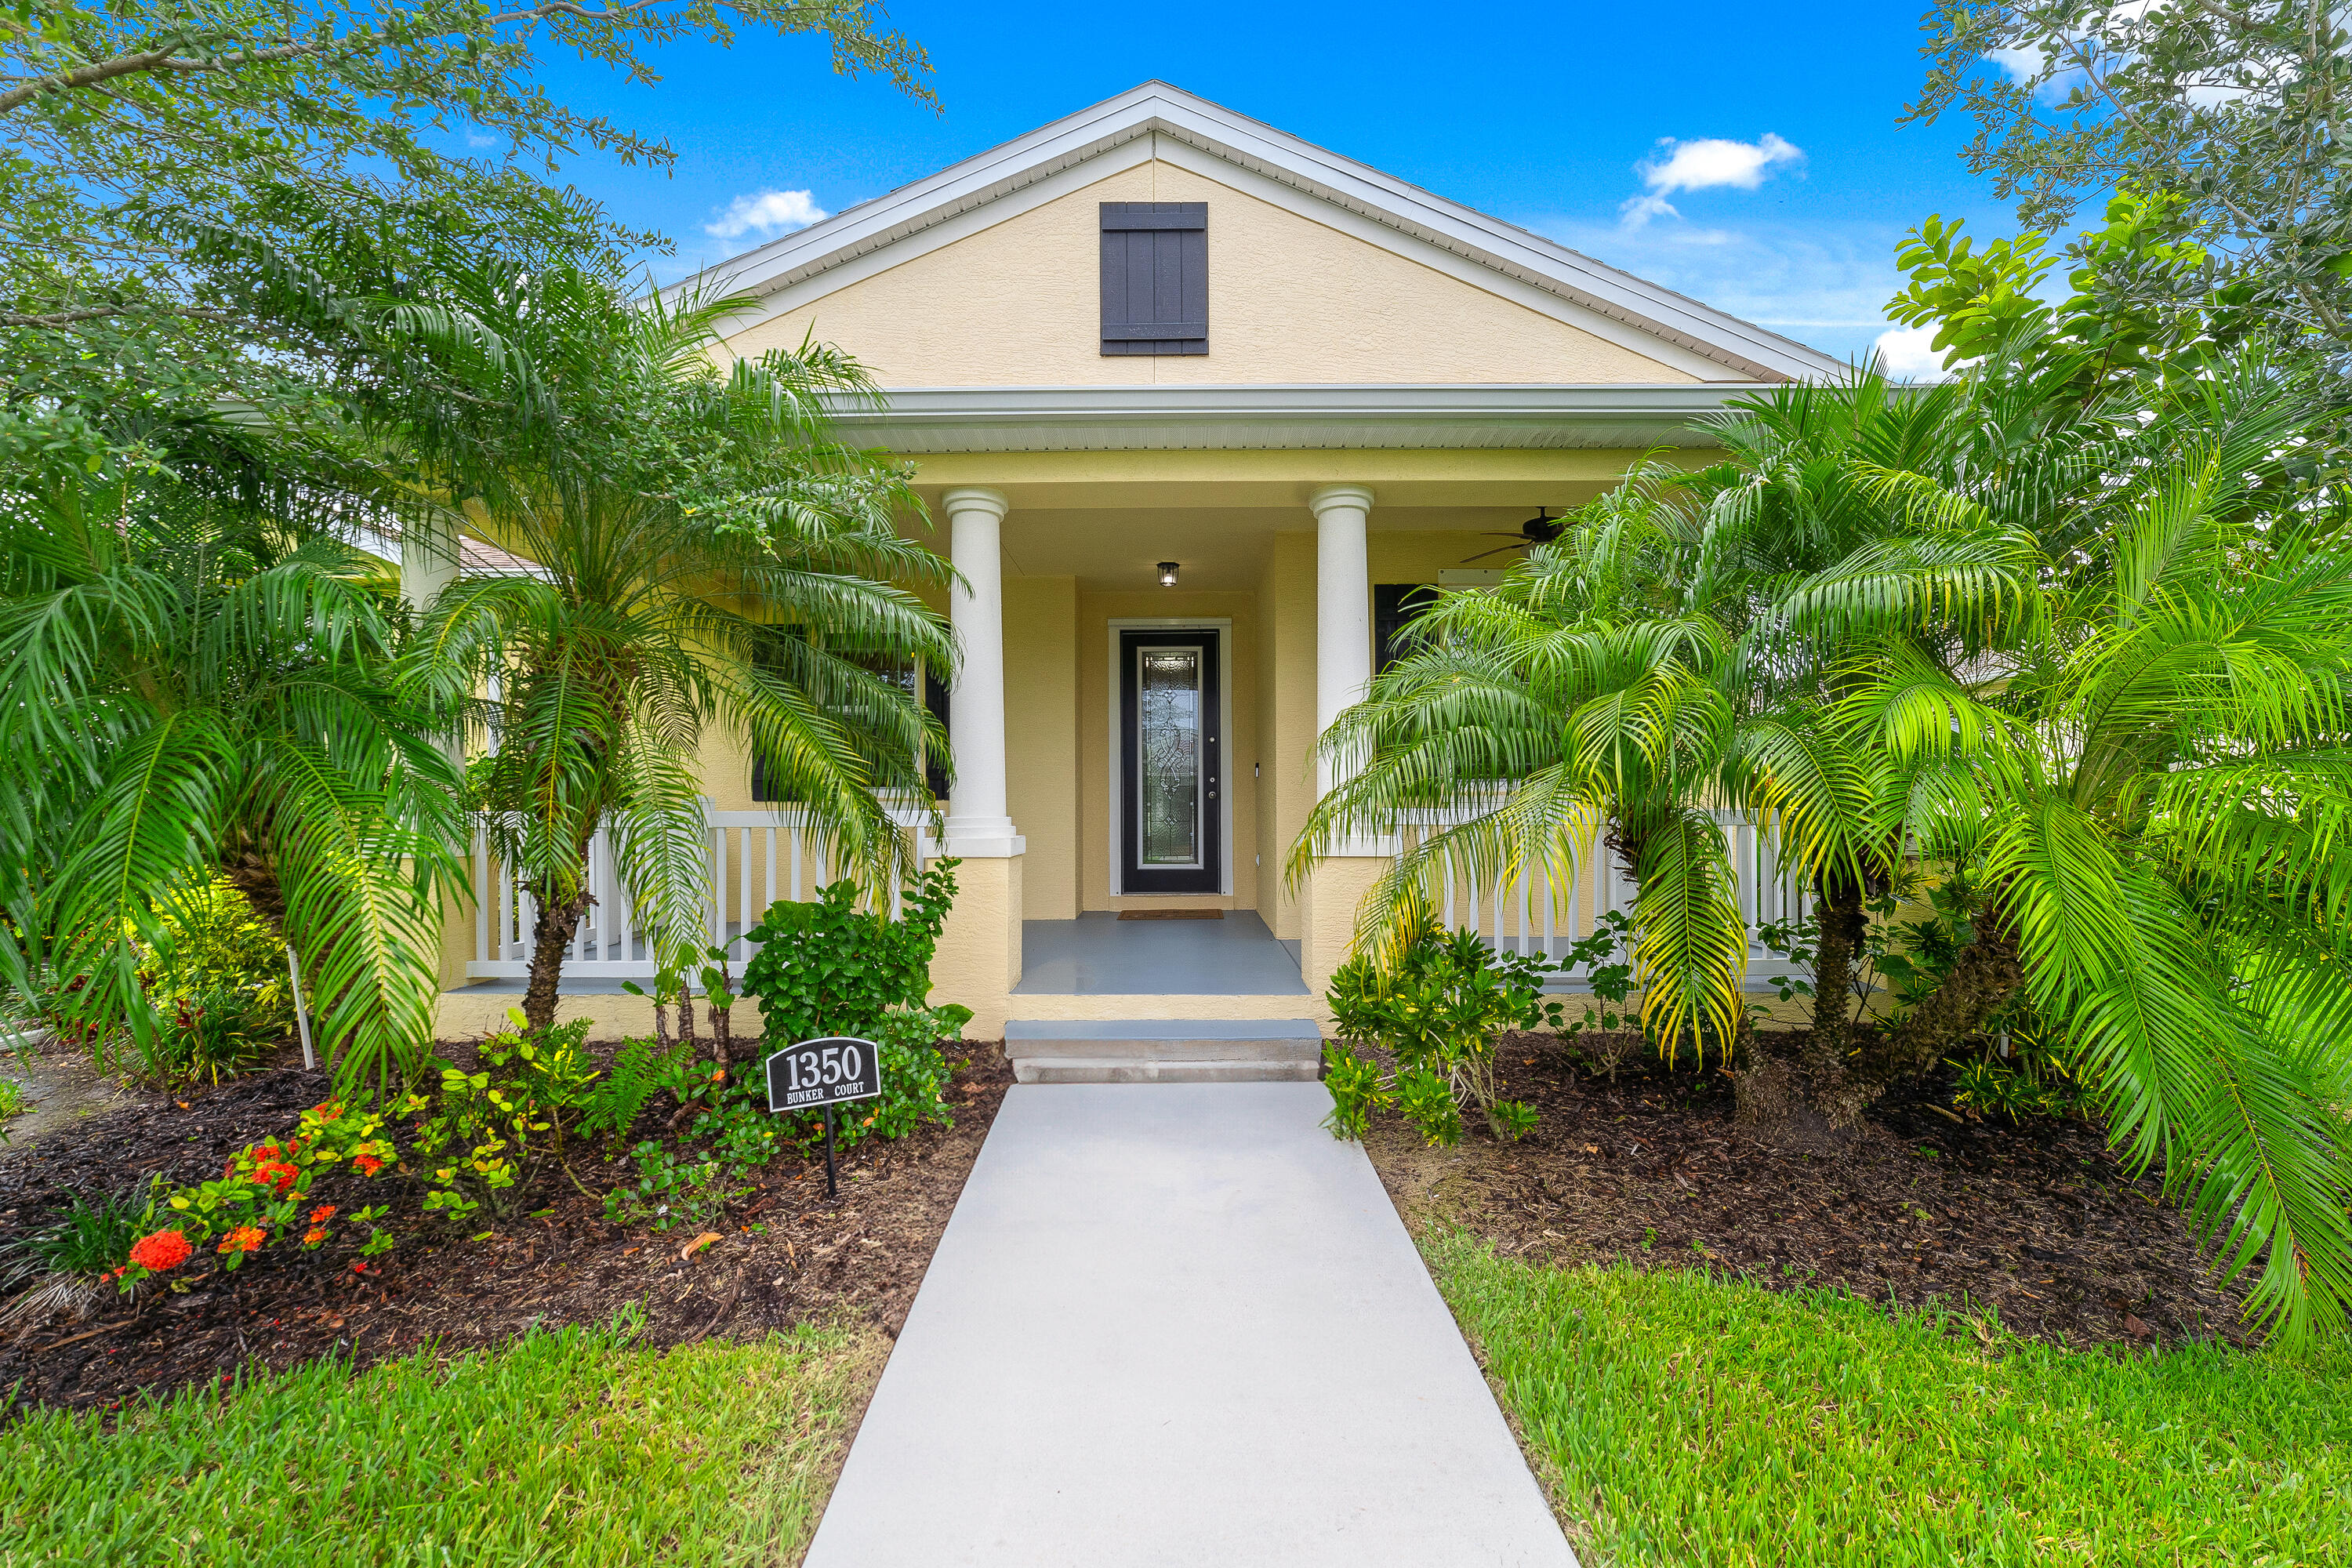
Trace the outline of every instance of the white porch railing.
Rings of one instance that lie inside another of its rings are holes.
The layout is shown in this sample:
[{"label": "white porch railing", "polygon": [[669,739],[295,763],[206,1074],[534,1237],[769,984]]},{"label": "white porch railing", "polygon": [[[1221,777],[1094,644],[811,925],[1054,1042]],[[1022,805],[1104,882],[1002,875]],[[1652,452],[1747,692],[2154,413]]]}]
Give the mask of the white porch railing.
[{"label": "white porch railing", "polygon": [[[757,947],[743,935],[777,899],[813,899],[816,889],[837,879],[838,868],[807,826],[803,807],[781,807],[745,811],[716,811],[705,805],[706,910],[710,944],[724,946],[739,969]],[[562,972],[567,978],[651,979],[659,968],[650,941],[636,925],[632,898],[616,873],[607,832],[600,827],[591,843],[586,869],[591,902],[573,934]],[[477,896],[474,955],[466,967],[469,979],[525,978],[529,973],[536,910],[530,894],[493,854],[487,824],[477,824],[472,852],[473,882]],[[919,868],[939,856],[940,847],[924,828],[924,816],[910,808],[893,807],[889,815],[901,830],[913,836]],[[889,918],[897,919],[901,889],[894,885],[887,901]]]},{"label": "white porch railing", "polygon": [[[1447,868],[1441,872],[1438,915],[1447,929],[1472,929],[1498,952],[1562,962],[1575,943],[1592,934],[1609,911],[1631,912],[1636,888],[1598,837],[1577,855],[1576,884],[1556,899],[1548,875],[1533,868],[1514,880],[1476,887]],[[1795,920],[1806,907],[1801,878],[1780,868],[1765,835],[1738,812],[1715,813],[1727,833],[1741,911],[1748,928],[1749,966],[1773,961],[1755,934],[1761,924]],[[1467,813],[1413,813],[1403,832],[1402,847],[1414,848],[1425,834],[1467,820]],[[1589,983],[1589,965],[1578,964],[1550,981],[1552,988],[1580,988]]]}]

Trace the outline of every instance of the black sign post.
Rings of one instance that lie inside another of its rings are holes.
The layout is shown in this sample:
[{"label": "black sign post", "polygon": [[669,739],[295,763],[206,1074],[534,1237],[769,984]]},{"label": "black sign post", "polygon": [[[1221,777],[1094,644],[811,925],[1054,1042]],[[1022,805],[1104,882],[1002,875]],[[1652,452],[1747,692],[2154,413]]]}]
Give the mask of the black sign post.
[{"label": "black sign post", "polygon": [[828,1199],[837,1198],[834,1105],[880,1095],[880,1047],[870,1040],[849,1037],[826,1037],[783,1047],[764,1058],[772,1113],[824,1108]]}]

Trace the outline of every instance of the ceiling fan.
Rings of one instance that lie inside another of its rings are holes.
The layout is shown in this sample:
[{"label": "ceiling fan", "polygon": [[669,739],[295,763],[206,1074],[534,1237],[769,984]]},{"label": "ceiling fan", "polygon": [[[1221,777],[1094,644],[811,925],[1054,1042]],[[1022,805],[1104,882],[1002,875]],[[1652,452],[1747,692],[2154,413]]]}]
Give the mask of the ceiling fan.
[{"label": "ceiling fan", "polygon": [[1465,558],[1464,564],[1495,555],[1549,543],[1559,537],[1564,528],[1564,520],[1551,518],[1547,508],[1539,507],[1538,516],[1524,521],[1515,534],[1487,530],[1486,536],[1511,539],[1514,542]]}]

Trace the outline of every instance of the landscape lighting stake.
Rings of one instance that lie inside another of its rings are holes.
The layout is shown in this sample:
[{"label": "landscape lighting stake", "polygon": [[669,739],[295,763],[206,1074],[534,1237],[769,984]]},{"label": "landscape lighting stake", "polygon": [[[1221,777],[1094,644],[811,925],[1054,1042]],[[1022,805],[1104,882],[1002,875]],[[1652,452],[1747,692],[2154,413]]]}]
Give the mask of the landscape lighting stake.
[{"label": "landscape lighting stake", "polygon": [[299,1030],[304,1055],[306,1070],[315,1070],[316,1065],[310,1033],[304,1006],[296,951],[289,942],[287,946],[289,972]]}]

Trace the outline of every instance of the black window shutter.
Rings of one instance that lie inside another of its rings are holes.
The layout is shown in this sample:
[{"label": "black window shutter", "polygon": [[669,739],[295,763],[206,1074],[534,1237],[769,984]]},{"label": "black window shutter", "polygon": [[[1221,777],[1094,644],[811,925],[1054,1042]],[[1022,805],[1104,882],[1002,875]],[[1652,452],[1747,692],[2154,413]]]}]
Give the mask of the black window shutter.
[{"label": "black window shutter", "polygon": [[1428,584],[1374,584],[1373,595],[1375,671],[1386,669],[1403,650],[1399,647],[1400,634],[1419,616],[1436,603],[1441,590]]},{"label": "black window shutter", "polygon": [[1195,355],[1208,353],[1208,306],[1205,203],[1102,203],[1101,207],[1101,353],[1105,355]]}]

